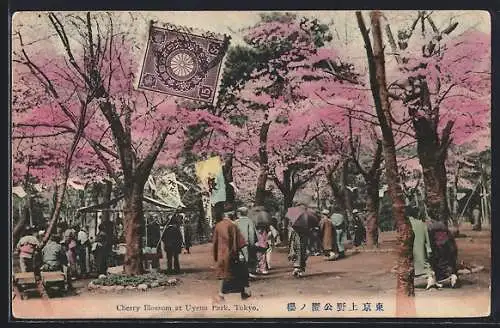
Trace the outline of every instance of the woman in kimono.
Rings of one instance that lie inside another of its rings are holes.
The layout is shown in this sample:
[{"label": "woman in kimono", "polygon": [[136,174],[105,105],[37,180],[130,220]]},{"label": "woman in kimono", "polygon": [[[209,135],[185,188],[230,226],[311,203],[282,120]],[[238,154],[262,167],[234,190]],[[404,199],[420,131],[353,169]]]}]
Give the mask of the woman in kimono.
[{"label": "woman in kimono", "polygon": [[294,268],[292,273],[295,277],[299,278],[303,277],[306,267],[307,257],[307,250],[309,235],[308,231],[305,229],[299,229],[291,228],[289,240],[289,253],[288,258],[293,264],[293,268]]},{"label": "woman in kimono", "polygon": [[415,285],[419,285],[422,282],[427,281],[427,289],[436,284],[434,275],[429,260],[432,253],[429,236],[426,224],[423,220],[425,218],[421,212],[419,215],[419,210],[409,204],[405,209],[405,214],[409,219],[414,235],[413,250],[414,276]]},{"label": "woman in kimono", "polygon": [[266,253],[268,249],[268,230],[267,232],[268,227],[263,225],[257,225],[256,229],[257,231],[257,240],[256,244],[257,254],[257,262],[258,260],[257,269],[257,273],[265,275],[268,274],[267,267]]},{"label": "woman in kimono", "polygon": [[456,243],[452,233],[444,223],[439,221],[431,220],[428,225],[429,236],[432,253],[430,260],[431,265],[435,273],[437,282],[441,284],[448,283],[453,287],[455,286],[458,280],[457,272],[458,270],[458,251]]},{"label": "woman in kimono", "polygon": [[272,223],[269,227],[268,236],[268,247],[266,253],[266,258],[267,270],[271,270],[271,262],[272,252],[274,248],[277,244],[278,245],[280,241],[279,232],[276,228],[275,225],[275,220],[273,220],[273,225]]}]

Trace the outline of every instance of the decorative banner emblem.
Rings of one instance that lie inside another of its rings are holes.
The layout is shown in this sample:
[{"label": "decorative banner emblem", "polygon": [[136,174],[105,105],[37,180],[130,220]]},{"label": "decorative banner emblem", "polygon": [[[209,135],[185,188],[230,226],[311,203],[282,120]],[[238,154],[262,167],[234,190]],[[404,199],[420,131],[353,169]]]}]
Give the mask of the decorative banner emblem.
[{"label": "decorative banner emblem", "polygon": [[173,208],[184,207],[186,206],[182,203],[179,191],[178,186],[180,186],[185,190],[187,189],[183,184],[177,181],[175,173],[168,173],[161,176],[157,178],[156,184],[152,176],[149,177],[148,180],[150,187],[155,193],[156,196],[166,204]]},{"label": "decorative banner emblem", "polygon": [[197,162],[195,166],[196,170],[196,174],[200,182],[201,186],[210,196],[211,204],[213,205],[217,203],[226,201],[226,187],[223,172],[222,162],[220,157],[216,156],[208,159],[204,161]]},{"label": "decorative banner emblem", "polygon": [[229,45],[229,36],[222,37],[212,33],[203,33],[195,34],[189,29],[182,30],[178,27],[169,24],[165,27],[151,26],[149,38],[139,82],[138,88],[209,103],[213,103],[216,93],[223,58]]}]

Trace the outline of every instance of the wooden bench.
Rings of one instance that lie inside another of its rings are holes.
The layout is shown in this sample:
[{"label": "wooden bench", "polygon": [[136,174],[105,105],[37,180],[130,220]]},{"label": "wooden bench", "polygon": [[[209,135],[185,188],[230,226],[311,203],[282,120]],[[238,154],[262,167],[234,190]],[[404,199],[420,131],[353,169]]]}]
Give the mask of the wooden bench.
[{"label": "wooden bench", "polygon": [[45,286],[47,284],[65,282],[66,278],[65,274],[61,271],[57,271],[55,272],[41,272],[41,278],[42,282]]},{"label": "wooden bench", "polygon": [[36,284],[36,277],[34,273],[35,272],[21,272],[23,273],[18,273],[14,274],[14,280],[17,284],[21,285],[30,284]]},{"label": "wooden bench", "polygon": [[27,298],[26,292],[29,290],[37,290],[43,298],[44,294],[43,287],[40,282],[37,278],[34,272],[22,272],[20,273],[15,273],[13,279],[13,287],[15,296],[23,300]]}]

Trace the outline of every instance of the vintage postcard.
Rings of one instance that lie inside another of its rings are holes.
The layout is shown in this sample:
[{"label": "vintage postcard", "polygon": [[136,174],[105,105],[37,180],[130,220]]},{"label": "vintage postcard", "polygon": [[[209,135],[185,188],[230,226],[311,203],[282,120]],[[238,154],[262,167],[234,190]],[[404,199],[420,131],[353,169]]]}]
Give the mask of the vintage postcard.
[{"label": "vintage postcard", "polygon": [[366,11],[164,11],[16,12],[12,17],[11,144],[12,174],[11,197],[11,312],[14,319],[197,318],[453,318],[490,316],[491,295],[491,103],[491,20],[487,11]]}]

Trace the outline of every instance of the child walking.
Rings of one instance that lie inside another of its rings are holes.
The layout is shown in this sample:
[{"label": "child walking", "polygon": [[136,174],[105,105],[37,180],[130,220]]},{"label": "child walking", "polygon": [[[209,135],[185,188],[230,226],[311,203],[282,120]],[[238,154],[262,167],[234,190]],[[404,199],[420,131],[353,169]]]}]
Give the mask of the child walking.
[{"label": "child walking", "polygon": [[279,233],[277,229],[272,225],[269,226],[268,237],[268,248],[266,252],[266,257],[267,269],[271,271],[271,260],[272,252],[275,246],[280,243],[279,237]]},{"label": "child walking", "polygon": [[257,228],[257,240],[256,244],[257,248],[257,262],[258,260],[257,269],[257,273],[265,275],[268,274],[266,257],[266,253],[269,246],[268,241],[268,237],[267,226],[260,225],[255,228]]}]

